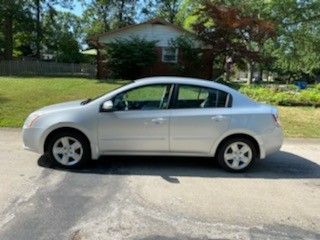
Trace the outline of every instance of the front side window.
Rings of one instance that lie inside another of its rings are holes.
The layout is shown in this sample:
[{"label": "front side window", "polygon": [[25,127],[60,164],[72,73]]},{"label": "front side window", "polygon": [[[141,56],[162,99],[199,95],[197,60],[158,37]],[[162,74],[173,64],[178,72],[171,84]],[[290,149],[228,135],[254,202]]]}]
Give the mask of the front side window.
[{"label": "front side window", "polygon": [[203,87],[187,85],[180,85],[178,89],[178,93],[175,105],[175,108],[212,108],[231,107],[231,95],[225,92],[220,90]]},{"label": "front side window", "polygon": [[177,63],[178,61],[178,49],[170,48],[163,48],[162,51],[162,62],[171,63]]},{"label": "front side window", "polygon": [[152,110],[167,109],[168,107],[169,98],[171,86],[170,84],[160,84],[156,85],[150,85],[137,88],[118,94],[113,100],[114,110],[118,111],[141,110]]}]

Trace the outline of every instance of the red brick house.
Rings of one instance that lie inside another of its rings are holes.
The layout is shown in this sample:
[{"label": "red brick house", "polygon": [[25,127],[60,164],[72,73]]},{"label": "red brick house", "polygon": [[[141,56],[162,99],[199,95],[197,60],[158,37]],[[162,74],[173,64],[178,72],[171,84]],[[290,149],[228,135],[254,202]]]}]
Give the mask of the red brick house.
[{"label": "red brick house", "polygon": [[195,48],[201,49],[201,69],[196,69],[199,73],[197,77],[208,79],[210,79],[212,75],[212,59],[210,53],[210,48],[201,41],[193,34],[180,27],[161,19],[154,19],[140,24],[132,25],[101,34],[91,39],[91,43],[97,48],[97,78],[108,78],[108,73],[107,60],[103,54],[104,51],[109,43],[117,39],[127,39],[133,37],[143,38],[150,41],[157,41],[156,45],[156,49],[158,57],[157,62],[151,67],[144,70],[141,77],[150,76],[163,76],[168,75],[179,76],[184,75],[178,71],[176,65],[181,64],[184,60],[180,50],[178,49],[173,50],[169,46],[169,42],[181,36],[187,36],[192,39]]}]

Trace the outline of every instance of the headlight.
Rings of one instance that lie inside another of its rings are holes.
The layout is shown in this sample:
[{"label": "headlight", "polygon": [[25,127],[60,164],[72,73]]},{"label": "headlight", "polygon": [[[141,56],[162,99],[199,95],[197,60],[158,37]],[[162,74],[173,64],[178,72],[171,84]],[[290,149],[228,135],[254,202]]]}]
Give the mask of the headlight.
[{"label": "headlight", "polygon": [[28,118],[26,120],[23,127],[26,128],[31,128],[33,124],[37,121],[40,116],[39,114],[30,114]]}]

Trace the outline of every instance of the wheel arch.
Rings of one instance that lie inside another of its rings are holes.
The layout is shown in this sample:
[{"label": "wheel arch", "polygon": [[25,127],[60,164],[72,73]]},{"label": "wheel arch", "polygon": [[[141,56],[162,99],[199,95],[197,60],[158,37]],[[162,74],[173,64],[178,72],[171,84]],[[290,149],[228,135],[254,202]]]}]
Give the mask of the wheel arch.
[{"label": "wheel arch", "polygon": [[252,134],[244,133],[232,133],[222,138],[218,143],[214,149],[213,154],[215,157],[217,153],[218,153],[224,142],[228,141],[230,139],[237,137],[242,137],[247,139],[251,141],[252,141],[257,152],[257,156],[260,158],[263,158],[264,156],[264,154],[263,149],[262,149],[258,139],[252,136]]},{"label": "wheel arch", "polygon": [[59,132],[63,132],[67,131],[72,132],[79,134],[84,137],[85,141],[86,140],[90,150],[90,154],[92,157],[92,145],[89,137],[82,131],[77,128],[67,126],[69,127],[59,127],[52,130],[47,134],[44,140],[43,145],[43,151],[44,153],[47,152],[48,149],[49,139]]}]

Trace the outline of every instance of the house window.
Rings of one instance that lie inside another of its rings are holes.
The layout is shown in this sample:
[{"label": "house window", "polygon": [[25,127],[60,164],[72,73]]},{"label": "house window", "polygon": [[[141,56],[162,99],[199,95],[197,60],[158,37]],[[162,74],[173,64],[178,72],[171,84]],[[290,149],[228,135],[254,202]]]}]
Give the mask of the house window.
[{"label": "house window", "polygon": [[162,62],[171,63],[177,63],[178,61],[178,49],[168,48],[162,48]]}]

